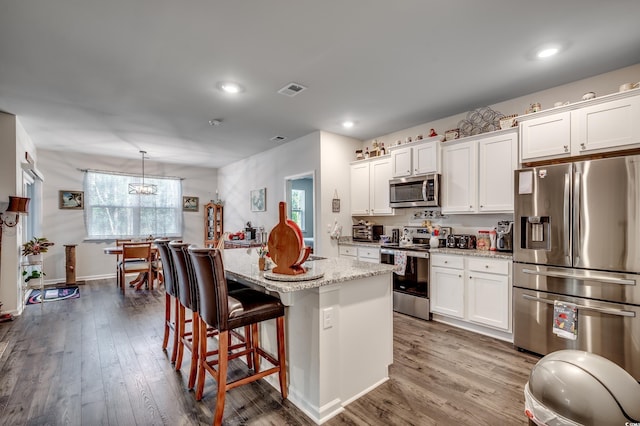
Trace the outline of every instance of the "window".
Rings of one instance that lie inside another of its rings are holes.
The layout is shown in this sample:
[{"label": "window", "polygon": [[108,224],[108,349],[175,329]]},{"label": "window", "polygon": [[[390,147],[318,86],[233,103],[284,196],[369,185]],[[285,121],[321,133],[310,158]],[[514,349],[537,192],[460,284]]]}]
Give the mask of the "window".
[{"label": "window", "polygon": [[94,171],[86,171],[84,183],[85,207],[85,220],[87,231],[87,239],[108,239],[134,237],[160,236],[173,237],[180,236],[182,231],[182,199],[181,180],[177,178],[159,178],[145,177],[145,183],[158,185],[158,193],[154,195],[134,195],[128,193],[128,184],[140,180],[140,176]]},{"label": "window", "polygon": [[291,198],[292,202],[291,211],[292,220],[298,225],[303,232],[305,231],[305,191],[303,190],[291,189]]}]

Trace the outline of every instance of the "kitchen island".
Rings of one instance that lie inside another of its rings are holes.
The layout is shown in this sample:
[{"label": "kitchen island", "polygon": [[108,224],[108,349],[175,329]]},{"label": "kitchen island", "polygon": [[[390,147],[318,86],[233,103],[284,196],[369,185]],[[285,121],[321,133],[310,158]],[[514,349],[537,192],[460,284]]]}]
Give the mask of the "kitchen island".
[{"label": "kitchen island", "polygon": [[[255,249],[224,250],[224,261],[227,277],[266,291],[278,294],[286,307],[286,329],[289,400],[317,423],[322,423],[343,411],[344,406],[388,380],[388,367],[393,361],[392,266],[362,262],[341,258],[320,258],[304,263],[308,270],[306,276],[321,276],[317,279],[288,281],[288,276],[277,276],[278,280],[267,279],[258,268],[258,258]],[[261,329],[263,345],[270,351],[275,351],[275,323],[268,322]],[[278,389],[277,379],[265,378]]]}]

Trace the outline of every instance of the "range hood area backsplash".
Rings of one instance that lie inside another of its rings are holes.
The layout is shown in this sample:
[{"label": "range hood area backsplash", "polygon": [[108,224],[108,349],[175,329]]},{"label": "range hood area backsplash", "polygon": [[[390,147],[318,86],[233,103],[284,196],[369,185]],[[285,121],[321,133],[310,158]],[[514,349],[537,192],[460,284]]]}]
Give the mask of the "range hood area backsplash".
[{"label": "range hood area backsplash", "polygon": [[[353,225],[362,220],[377,224],[383,225],[385,235],[391,235],[391,229],[406,226],[422,226],[425,220],[431,221],[432,225],[436,225],[452,227],[453,233],[460,234],[475,234],[480,230],[490,230],[496,227],[499,221],[513,221],[513,214],[455,214],[437,218],[428,217],[423,219],[421,213],[425,211],[424,209],[402,209],[396,211],[395,216],[352,216]],[[415,219],[416,213],[421,217]]]}]

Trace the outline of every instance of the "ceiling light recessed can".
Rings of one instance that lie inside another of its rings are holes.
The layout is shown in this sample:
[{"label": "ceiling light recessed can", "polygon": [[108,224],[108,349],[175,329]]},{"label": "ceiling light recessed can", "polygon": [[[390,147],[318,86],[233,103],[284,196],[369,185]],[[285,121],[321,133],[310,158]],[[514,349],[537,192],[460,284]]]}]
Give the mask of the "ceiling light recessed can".
[{"label": "ceiling light recessed can", "polygon": [[354,126],[354,122],[352,121],[344,121],[342,124],[343,127],[346,128],[352,128]]},{"label": "ceiling light recessed can", "polygon": [[236,94],[241,92],[245,89],[240,85],[236,83],[232,82],[220,82],[217,86],[218,88],[226,93],[232,94]]},{"label": "ceiling light recessed can", "polygon": [[540,49],[537,54],[537,57],[543,59],[543,58],[547,58],[555,55],[559,52],[559,48],[557,47],[547,47]]}]

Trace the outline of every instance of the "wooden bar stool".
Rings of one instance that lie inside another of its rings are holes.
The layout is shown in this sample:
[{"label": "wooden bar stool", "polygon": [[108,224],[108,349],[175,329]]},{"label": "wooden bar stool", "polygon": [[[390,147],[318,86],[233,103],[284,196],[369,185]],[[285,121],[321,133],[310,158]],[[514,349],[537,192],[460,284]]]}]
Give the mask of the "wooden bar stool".
[{"label": "wooden bar stool", "polygon": [[[179,305],[178,309],[177,354],[175,365],[176,371],[181,368],[185,348],[191,352],[191,361],[188,388],[194,388],[196,380],[200,332],[199,327],[204,326],[202,331],[208,338],[218,334],[218,330],[212,327],[207,327],[201,323],[198,313],[199,307],[199,292],[191,257],[188,253],[189,244],[177,241],[173,241],[168,244],[176,272]],[[234,332],[233,335],[237,337],[239,343],[232,344],[231,335],[228,336],[228,344],[233,348],[246,348],[250,347],[250,341],[243,336]],[[236,282],[233,289],[241,289],[246,287]],[[191,310],[191,318],[186,317],[186,309]],[[252,367],[252,359],[247,355],[247,361]],[[245,335],[250,335],[250,329],[246,326]],[[190,323],[190,329],[186,328]]]},{"label": "wooden bar stool", "polygon": [[[188,389],[194,388],[196,382],[198,351],[199,325],[197,292],[194,287],[195,283],[195,278],[192,264],[190,258],[185,254],[189,244],[177,241],[172,241],[168,245],[173,261],[176,272],[176,278],[178,298],[179,302],[177,319],[177,355],[175,363],[175,370],[181,369],[185,346],[191,353],[191,360],[190,371],[188,381]],[[190,319],[186,317],[186,309],[190,310],[192,314]],[[189,328],[186,327],[190,324]]]},{"label": "wooden bar stool", "polygon": [[[177,289],[177,274],[172,256],[169,251],[169,245],[170,239],[156,239],[154,242],[157,247],[160,258],[159,260],[162,264],[165,290],[165,310],[164,333],[162,349],[166,351],[168,344],[170,332],[173,332],[173,340],[172,351],[170,359],[171,363],[175,363],[177,354],[178,340],[177,325],[179,305]],[[173,322],[172,319],[172,309],[173,311]]]},{"label": "wooden bar stool", "polygon": [[[198,248],[190,247],[189,252],[193,262],[199,291],[199,317],[202,322],[217,329],[219,333],[217,350],[210,351],[207,346],[208,340],[203,332],[204,326],[200,327],[198,370],[198,381],[196,389],[196,400],[200,400],[203,394],[205,378],[205,372],[209,372],[217,382],[217,395],[213,425],[220,425],[223,419],[226,391],[247,383],[258,380],[268,375],[278,373],[282,397],[287,398],[284,325],[284,306],[279,299],[265,293],[251,289],[241,289],[229,294],[220,250],[213,248]],[[277,359],[259,346],[258,323],[275,318],[277,339]],[[253,357],[253,374],[227,383],[228,361],[244,355],[249,351]],[[233,351],[228,344],[228,334],[233,328],[251,326],[251,347],[238,351]],[[271,363],[273,367],[260,372],[260,356]]]}]

